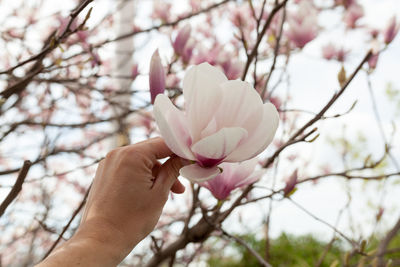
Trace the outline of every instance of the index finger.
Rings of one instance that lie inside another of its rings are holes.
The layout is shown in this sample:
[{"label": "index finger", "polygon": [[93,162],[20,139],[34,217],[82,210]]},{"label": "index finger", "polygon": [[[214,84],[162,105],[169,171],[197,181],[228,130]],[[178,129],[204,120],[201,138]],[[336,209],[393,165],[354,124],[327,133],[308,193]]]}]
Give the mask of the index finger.
[{"label": "index finger", "polygon": [[174,154],[169,148],[161,137],[155,137],[157,138],[152,138],[141,142],[136,144],[137,145],[142,147],[142,152],[149,156],[153,156],[157,159],[160,159],[165,158]]}]

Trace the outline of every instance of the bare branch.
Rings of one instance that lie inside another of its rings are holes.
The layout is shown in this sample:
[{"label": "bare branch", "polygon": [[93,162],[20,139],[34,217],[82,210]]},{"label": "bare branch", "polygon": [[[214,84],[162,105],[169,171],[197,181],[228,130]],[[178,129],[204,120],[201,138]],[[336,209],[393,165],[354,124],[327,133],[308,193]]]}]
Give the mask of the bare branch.
[{"label": "bare branch", "polygon": [[23,164],[22,168],[21,168],[18,176],[14,185],[9,193],[3,202],[1,203],[0,208],[0,217],[2,216],[7,208],[13,201],[17,196],[22,189],[22,186],[24,182],[30,168],[32,164],[29,160],[26,160]]}]

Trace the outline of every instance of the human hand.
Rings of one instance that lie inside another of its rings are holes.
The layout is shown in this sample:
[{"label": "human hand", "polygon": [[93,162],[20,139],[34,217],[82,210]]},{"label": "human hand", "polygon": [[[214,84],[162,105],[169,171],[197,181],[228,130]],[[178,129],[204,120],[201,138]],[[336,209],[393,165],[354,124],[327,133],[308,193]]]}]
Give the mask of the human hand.
[{"label": "human hand", "polygon": [[[113,260],[110,264],[119,263],[133,248],[137,244],[153,230],[159,218],[170,191],[177,193],[183,193],[185,188],[177,179],[182,163],[180,158],[172,155],[171,151],[161,138],[154,138],[136,144],[116,149],[107,154],[106,158],[100,162],[88,199],[81,223],[76,233],[69,241],[70,247],[75,248],[91,246],[92,250]],[[171,156],[162,166],[157,160]],[[90,262],[80,262],[86,264],[90,265]],[[68,248],[68,242],[64,248]],[[103,266],[111,266],[108,263]]]}]

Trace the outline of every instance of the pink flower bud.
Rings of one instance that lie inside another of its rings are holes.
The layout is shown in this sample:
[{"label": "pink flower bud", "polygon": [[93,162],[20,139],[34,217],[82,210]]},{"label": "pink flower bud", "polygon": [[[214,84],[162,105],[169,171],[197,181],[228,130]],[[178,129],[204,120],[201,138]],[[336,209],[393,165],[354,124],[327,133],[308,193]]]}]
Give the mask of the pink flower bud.
[{"label": "pink flower bud", "polygon": [[161,58],[160,57],[157,49],[154,53],[151,59],[150,66],[149,79],[149,83],[151,98],[151,103],[154,104],[155,99],[158,94],[162,94],[164,92],[165,88],[165,72],[161,62]]},{"label": "pink flower bud", "polygon": [[184,49],[189,39],[191,30],[191,26],[188,24],[180,30],[174,42],[173,41],[173,46],[174,50],[177,55],[182,55],[184,51]]},{"label": "pink flower bud", "polygon": [[399,26],[396,22],[396,18],[394,15],[389,22],[385,30],[384,31],[384,41],[387,45],[388,44],[393,41],[393,40],[396,36],[400,28],[400,24]]},{"label": "pink flower bud", "polygon": [[298,176],[298,172],[296,169],[289,178],[286,183],[286,185],[284,189],[283,189],[285,197],[290,196],[291,193],[293,193],[293,189],[294,190],[297,183]]}]

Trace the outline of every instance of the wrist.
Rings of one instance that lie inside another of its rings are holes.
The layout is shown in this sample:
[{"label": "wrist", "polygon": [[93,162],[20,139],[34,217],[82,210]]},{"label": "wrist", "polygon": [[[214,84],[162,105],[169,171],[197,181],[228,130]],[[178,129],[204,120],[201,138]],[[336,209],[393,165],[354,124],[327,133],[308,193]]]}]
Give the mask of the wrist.
[{"label": "wrist", "polygon": [[74,242],[80,242],[94,247],[100,252],[107,257],[111,258],[118,263],[122,261],[141,240],[131,240],[127,239],[126,233],[111,223],[101,219],[97,218],[95,219],[90,219],[83,221],[75,234],[71,239]]},{"label": "wrist", "polygon": [[82,228],[80,227],[74,236],[50,254],[44,261],[37,265],[38,267],[69,266],[90,266],[107,267],[116,266],[128,255],[131,250],[128,246],[116,241],[118,237],[116,232],[109,229],[105,230],[103,234],[98,234],[99,228],[94,227],[89,231],[87,227],[91,227],[89,224],[85,224]]}]

